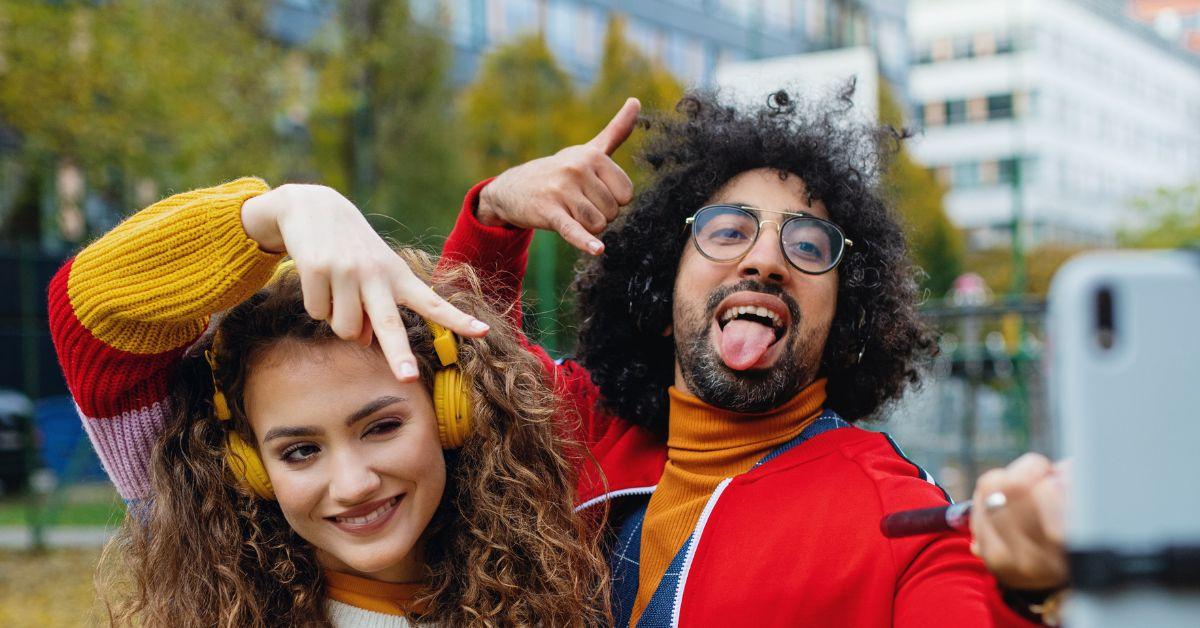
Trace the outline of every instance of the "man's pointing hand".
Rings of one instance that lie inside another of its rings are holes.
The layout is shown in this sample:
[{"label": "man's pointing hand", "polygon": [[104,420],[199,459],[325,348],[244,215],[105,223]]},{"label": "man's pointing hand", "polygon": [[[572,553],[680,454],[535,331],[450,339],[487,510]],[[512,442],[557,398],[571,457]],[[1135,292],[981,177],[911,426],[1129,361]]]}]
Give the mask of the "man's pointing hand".
[{"label": "man's pointing hand", "polygon": [[603,245],[596,236],[617,216],[619,208],[633,200],[633,187],[630,178],[610,157],[628,138],[634,129],[640,109],[640,101],[630,97],[606,126],[594,138],[583,144],[568,147],[551,156],[534,160],[507,170],[486,186],[481,193],[476,217],[484,224],[546,229],[558,232],[563,238],[582,251],[595,255],[602,251]]}]

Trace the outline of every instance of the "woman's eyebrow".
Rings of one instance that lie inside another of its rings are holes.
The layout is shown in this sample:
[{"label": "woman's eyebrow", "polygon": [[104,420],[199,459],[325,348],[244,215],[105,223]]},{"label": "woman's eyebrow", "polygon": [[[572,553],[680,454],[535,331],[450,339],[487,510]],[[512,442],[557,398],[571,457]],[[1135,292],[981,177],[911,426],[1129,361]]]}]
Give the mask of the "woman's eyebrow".
[{"label": "woman's eyebrow", "polygon": [[345,425],[348,427],[368,416],[380,410],[396,403],[406,402],[408,398],[391,395],[387,395],[378,398],[366,404],[348,416],[345,421]]},{"label": "woman's eyebrow", "polygon": [[[407,402],[407,398],[390,395],[386,395],[369,402],[348,416],[345,421],[345,426],[350,426],[380,410],[396,403]],[[263,439],[264,444],[274,439],[296,437],[308,437],[320,435],[324,431],[317,427],[311,426],[284,426],[273,428],[268,431]]]},{"label": "woman's eyebrow", "polygon": [[323,432],[318,428],[310,426],[285,426],[281,427],[273,428],[267,432],[263,439],[264,444],[274,439],[280,438],[297,437],[309,437],[318,435]]}]

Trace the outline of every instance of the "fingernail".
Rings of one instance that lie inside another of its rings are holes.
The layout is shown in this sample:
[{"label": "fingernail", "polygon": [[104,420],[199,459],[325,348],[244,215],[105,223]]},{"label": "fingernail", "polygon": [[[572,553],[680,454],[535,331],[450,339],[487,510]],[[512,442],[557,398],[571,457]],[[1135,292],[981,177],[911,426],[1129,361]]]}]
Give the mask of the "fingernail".
[{"label": "fingernail", "polygon": [[410,362],[402,362],[399,367],[399,374],[402,379],[407,379],[416,377],[418,373],[415,365]]},{"label": "fingernail", "polygon": [[592,240],[588,245],[588,249],[590,253],[594,255],[599,253],[603,247],[603,245],[600,241]]},{"label": "fingernail", "polygon": [[490,329],[489,325],[479,320],[473,320],[469,325],[470,330],[473,332],[480,333],[488,331]]}]

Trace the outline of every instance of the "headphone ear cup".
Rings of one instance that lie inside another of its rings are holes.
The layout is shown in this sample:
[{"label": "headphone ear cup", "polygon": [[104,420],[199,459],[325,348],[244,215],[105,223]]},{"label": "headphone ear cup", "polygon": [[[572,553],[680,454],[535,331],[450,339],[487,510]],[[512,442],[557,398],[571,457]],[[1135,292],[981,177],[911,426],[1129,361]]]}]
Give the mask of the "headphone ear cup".
[{"label": "headphone ear cup", "polygon": [[263,499],[274,500],[275,496],[271,482],[259,455],[257,451],[250,445],[235,431],[230,431],[227,435],[227,442],[226,461],[235,477],[247,488]]},{"label": "headphone ear cup", "polygon": [[470,398],[461,373],[457,367],[446,367],[438,370],[434,375],[433,396],[438,425],[439,435],[443,449],[456,449],[460,447],[471,432],[471,417]]}]

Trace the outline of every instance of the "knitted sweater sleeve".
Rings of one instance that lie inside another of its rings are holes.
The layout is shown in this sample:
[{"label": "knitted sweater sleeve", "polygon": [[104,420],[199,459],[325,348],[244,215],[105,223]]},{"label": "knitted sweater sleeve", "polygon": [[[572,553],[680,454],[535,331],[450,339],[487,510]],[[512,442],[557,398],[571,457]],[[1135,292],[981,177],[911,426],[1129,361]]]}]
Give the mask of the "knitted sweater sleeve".
[{"label": "knitted sweater sleeve", "polygon": [[243,301],[267,281],[281,256],[264,252],[242,230],[241,203],[270,189],[261,179],[243,178],[218,186],[174,195],[138,212],[65,263],[51,281],[48,297],[50,329],[58,359],[87,433],[113,483],[126,501],[148,498],[150,455],[167,413],[167,384],[185,349],[198,339],[212,314]]}]

